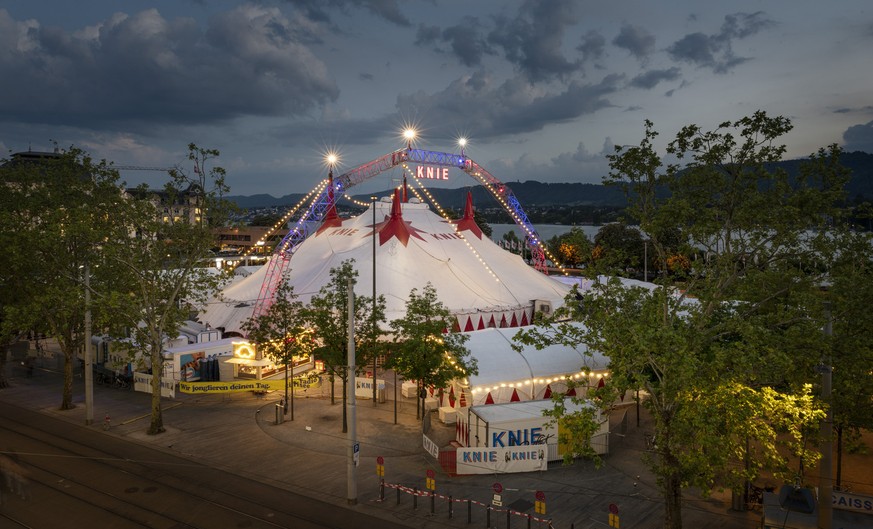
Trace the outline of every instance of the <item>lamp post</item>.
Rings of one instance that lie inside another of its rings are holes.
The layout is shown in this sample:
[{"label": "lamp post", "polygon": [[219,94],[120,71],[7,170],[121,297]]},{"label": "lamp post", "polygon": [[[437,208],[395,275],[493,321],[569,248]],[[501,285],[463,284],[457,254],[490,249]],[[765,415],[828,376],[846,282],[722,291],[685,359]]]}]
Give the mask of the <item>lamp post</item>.
[{"label": "lamp post", "polygon": [[373,363],[373,406],[377,407],[377,380],[376,371],[377,367],[376,348],[376,227],[376,196],[371,196],[373,221],[372,240],[372,270],[373,274],[372,281],[372,312],[371,316],[372,320],[372,337],[373,341],[372,345]]}]

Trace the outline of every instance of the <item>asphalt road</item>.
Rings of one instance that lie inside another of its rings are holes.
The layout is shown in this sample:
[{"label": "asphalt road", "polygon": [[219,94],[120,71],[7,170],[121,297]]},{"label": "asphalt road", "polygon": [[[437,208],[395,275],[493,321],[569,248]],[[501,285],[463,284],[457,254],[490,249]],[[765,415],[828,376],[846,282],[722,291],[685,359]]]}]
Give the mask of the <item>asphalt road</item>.
[{"label": "asphalt road", "polygon": [[20,528],[141,528],[172,529],[195,528],[339,528],[379,527],[389,529],[404,527],[382,519],[373,518],[235,474],[154,449],[0,401],[0,464],[11,485],[19,494],[11,494],[5,488],[0,511],[0,527]]}]

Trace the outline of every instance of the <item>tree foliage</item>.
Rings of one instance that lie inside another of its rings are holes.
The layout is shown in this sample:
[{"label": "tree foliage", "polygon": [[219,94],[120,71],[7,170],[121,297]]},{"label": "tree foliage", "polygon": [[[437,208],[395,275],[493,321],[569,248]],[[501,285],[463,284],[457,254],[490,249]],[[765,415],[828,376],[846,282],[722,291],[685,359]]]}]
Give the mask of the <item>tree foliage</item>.
[{"label": "tree foliage", "polygon": [[[73,408],[72,393],[73,370],[78,353],[83,348],[85,303],[85,270],[89,270],[91,289],[100,289],[109,280],[105,270],[100,268],[101,248],[121,230],[114,216],[125,208],[116,172],[104,161],[97,162],[82,150],[72,147],[53,156],[14,159],[6,162],[1,171],[3,191],[0,195],[0,208],[3,212],[4,265],[2,273],[4,334],[8,335],[30,330],[55,338],[64,356],[64,380],[60,406],[62,410]],[[95,304],[93,311],[97,327],[113,315],[103,305]]]},{"label": "tree foliage", "polygon": [[[275,292],[273,302],[266,312],[243,323],[242,328],[261,354],[279,365],[285,368],[285,405],[284,413],[287,414],[290,408],[292,421],[294,417],[294,396],[293,381],[289,384],[289,373],[293,377],[293,366],[296,358],[307,357],[316,349],[313,333],[306,323],[306,315],[303,304],[297,300],[292,286],[288,283],[287,278],[283,277]],[[291,392],[289,401],[289,386]]]},{"label": "tree foliage", "polygon": [[106,243],[102,252],[107,268],[111,269],[115,281],[113,310],[127,323],[124,329],[113,329],[112,335],[131,340],[118,342],[120,346],[128,348],[132,360],[137,358],[152,374],[151,418],[147,433],[154,435],[164,431],[161,403],[161,379],[165,376],[162,352],[166,340],[177,337],[180,326],[221,286],[225,277],[208,268],[211,264],[208,259],[215,244],[213,228],[223,225],[229,207],[223,196],[227,190],[223,180],[224,170],[219,167],[209,167],[211,160],[219,155],[218,151],[205,149],[189,144],[189,157],[194,163],[192,174],[178,168],[170,173],[171,180],[159,194],[142,186],[133,191],[124,215],[114,220],[126,228],[126,233]]},{"label": "tree foliage", "polygon": [[[682,128],[666,150],[686,165],[664,165],[653,144],[657,135],[649,121],[640,146],[616,147],[607,183],[623,187],[629,198],[629,214],[650,237],[651,250],[664,267],[674,250],[661,235],[680,233],[683,244],[699,249],[705,257],[691,261],[688,270],[660,277],[653,289],[630,287],[618,279],[597,282],[578,302],[571,296],[558,315],[583,324],[567,322],[523,334],[519,339],[532,343],[583,343],[609,357],[611,377],[599,394],[607,404],[628,390],[641,390],[654,421],[656,449],[646,458],[663,492],[666,528],[681,528],[682,494],[690,486],[706,492],[720,486],[739,490],[765,468],[791,480],[795,477],[780,446],[809,464],[817,457],[802,440],[824,412],[811,395],[814,368],[824,347],[821,285],[832,263],[834,236],[846,175],[837,162],[839,150],[835,145],[814,155],[808,169],[798,179],[764,166],[780,159],[786,149],[776,141],[792,128],[788,120],[758,112],[710,132],[693,125]],[[814,270],[799,263],[819,263]]]},{"label": "tree foliage", "polygon": [[450,381],[478,373],[476,360],[470,357],[470,352],[464,345],[468,337],[464,334],[448,332],[452,327],[454,316],[439,300],[433,286],[428,282],[419,294],[417,288],[411,291],[406,303],[406,311],[404,317],[392,321],[390,325],[394,333],[394,345],[386,366],[393,369],[405,379],[418,381],[419,387],[418,396],[423,399],[424,387],[444,388]]},{"label": "tree foliage", "polygon": [[592,244],[583,230],[578,227],[572,227],[569,231],[551,238],[547,243],[549,251],[558,259],[560,264],[566,267],[571,267],[578,268],[586,266],[591,262],[593,249]]},{"label": "tree foliage", "polygon": [[[353,268],[354,259],[349,259],[330,271],[330,281],[320,289],[318,294],[312,297],[305,311],[308,323],[314,331],[317,345],[314,351],[315,356],[323,361],[332,383],[335,377],[339,377],[343,383],[343,418],[342,431],[347,432],[346,403],[348,379],[356,374],[348,372],[348,323],[349,279],[354,289],[358,272]],[[379,354],[380,349],[372,344],[380,344],[379,339],[383,332],[379,324],[385,322],[385,296],[377,296],[375,305],[372,298],[365,296],[355,296],[354,309],[355,365],[362,368],[375,354]],[[333,401],[333,384],[331,384],[332,397]]]}]

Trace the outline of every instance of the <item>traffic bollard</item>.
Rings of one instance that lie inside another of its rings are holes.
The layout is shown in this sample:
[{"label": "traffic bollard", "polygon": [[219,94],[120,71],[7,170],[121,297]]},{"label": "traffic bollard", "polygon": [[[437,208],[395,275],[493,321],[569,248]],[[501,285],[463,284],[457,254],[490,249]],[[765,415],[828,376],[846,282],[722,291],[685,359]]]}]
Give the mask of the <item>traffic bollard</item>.
[{"label": "traffic bollard", "polygon": [[414,487],[413,490],[413,509],[417,509],[417,505],[418,491],[417,487]]},{"label": "traffic bollard", "polygon": [[401,491],[399,487],[396,489],[397,497],[397,505],[400,505],[401,497]]},{"label": "traffic bollard", "polygon": [[467,500],[467,522],[468,524],[472,522],[472,502],[471,500]]},{"label": "traffic bollard", "polygon": [[434,491],[430,491],[430,513],[431,515],[435,514],[435,495]]},{"label": "traffic bollard", "polygon": [[491,506],[489,505],[486,509],[486,528],[490,528],[491,526]]},{"label": "traffic bollard", "polygon": [[453,515],[453,504],[452,495],[449,495],[448,498],[449,503],[448,506],[448,513],[449,519],[452,519]]},{"label": "traffic bollard", "polygon": [[510,529],[511,517],[511,512],[508,507],[506,511],[506,529]]},{"label": "traffic bollard", "polygon": [[380,501],[384,501],[385,499],[385,483],[384,479],[380,479]]}]

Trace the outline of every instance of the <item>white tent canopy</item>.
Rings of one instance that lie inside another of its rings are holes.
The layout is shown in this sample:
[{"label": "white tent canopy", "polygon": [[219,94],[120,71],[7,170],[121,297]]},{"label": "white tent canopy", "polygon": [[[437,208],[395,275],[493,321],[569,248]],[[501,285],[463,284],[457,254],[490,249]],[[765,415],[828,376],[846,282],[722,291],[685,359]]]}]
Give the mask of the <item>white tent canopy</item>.
[{"label": "white tent canopy", "polygon": [[585,370],[589,370],[596,384],[597,379],[607,375],[608,359],[599,352],[589,351],[586,345],[580,344],[575,347],[554,345],[539,350],[532,346],[523,345],[520,352],[512,348],[514,336],[519,329],[489,329],[468,334],[469,338],[465,345],[477,361],[479,374],[467,377],[473,405],[484,404],[490,395],[493,402],[510,402],[514,391],[518,400],[542,399],[547,391],[565,391],[567,377],[582,381]]},{"label": "white tent canopy", "polygon": [[[533,315],[535,301],[538,308],[547,306],[553,309],[561,305],[570,287],[531,268],[518,256],[503,250],[463,220],[451,223],[431,211],[428,206],[413,200],[408,203],[396,204],[386,197],[370,206],[365,213],[350,219],[335,219],[311,235],[298,247],[289,263],[289,280],[299,300],[305,303],[330,281],[330,270],[353,258],[357,274],[356,295],[372,296],[374,271],[373,248],[375,242],[375,271],[376,293],[386,297],[386,317],[390,321],[403,316],[410,291],[414,288],[421,290],[428,282],[432,283],[441,302],[457,316],[459,331],[470,331],[489,327],[516,326],[529,323]],[[213,300],[206,305],[200,321],[228,332],[239,332],[241,324],[251,316],[266,274],[266,265],[246,277],[236,280],[224,290],[222,299]]]}]

